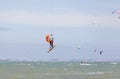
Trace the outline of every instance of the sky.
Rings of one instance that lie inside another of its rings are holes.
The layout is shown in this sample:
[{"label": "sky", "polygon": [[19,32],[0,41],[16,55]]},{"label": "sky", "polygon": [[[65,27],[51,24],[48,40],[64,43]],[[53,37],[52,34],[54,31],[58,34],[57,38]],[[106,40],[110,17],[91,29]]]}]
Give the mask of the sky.
[{"label": "sky", "polygon": [[[120,21],[119,17],[120,15],[116,13],[112,14],[113,10],[119,10],[120,8],[120,1],[118,0],[1,0],[0,3],[0,59],[22,60],[52,60],[56,59],[61,60],[75,60],[90,59],[97,60],[95,59],[101,60],[116,59],[120,59],[120,35],[119,37],[120,31]],[[49,46],[49,44],[45,42],[45,37],[47,34],[51,34],[52,33],[54,37],[54,42],[56,46],[51,52],[52,53],[47,53]],[[100,50],[103,50],[103,54],[101,56],[99,53]],[[80,46],[79,50],[78,51],[77,47]],[[93,51],[96,50],[96,52]]]}]

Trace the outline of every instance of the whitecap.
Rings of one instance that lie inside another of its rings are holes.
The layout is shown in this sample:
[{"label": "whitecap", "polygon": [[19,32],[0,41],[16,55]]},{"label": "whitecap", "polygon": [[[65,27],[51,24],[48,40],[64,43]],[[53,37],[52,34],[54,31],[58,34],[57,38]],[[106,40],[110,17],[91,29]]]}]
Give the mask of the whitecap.
[{"label": "whitecap", "polygon": [[66,65],[70,66],[73,65],[71,64],[73,63],[70,63]]},{"label": "whitecap", "polygon": [[18,76],[23,78],[24,76],[24,78],[28,76],[26,75],[20,75]]},{"label": "whitecap", "polygon": [[64,71],[67,71],[69,69],[65,68],[64,67]]},{"label": "whitecap", "polygon": [[86,74],[93,75],[101,75],[105,73],[103,72],[90,72]]},{"label": "whitecap", "polygon": [[114,65],[119,63],[115,62],[111,62],[111,64],[115,64]]},{"label": "whitecap", "polygon": [[87,66],[92,66],[90,65],[94,66],[97,66],[97,64],[90,64],[84,63],[80,63],[80,65]]}]

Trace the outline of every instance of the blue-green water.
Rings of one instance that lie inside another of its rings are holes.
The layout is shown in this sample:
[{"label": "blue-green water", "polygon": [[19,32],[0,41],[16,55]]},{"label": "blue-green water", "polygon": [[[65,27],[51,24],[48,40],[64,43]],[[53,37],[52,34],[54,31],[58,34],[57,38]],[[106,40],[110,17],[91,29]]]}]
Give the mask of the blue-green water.
[{"label": "blue-green water", "polygon": [[120,79],[120,62],[86,62],[81,64],[80,62],[74,62],[70,61],[66,62],[50,62],[34,61],[29,62],[23,61],[11,61],[9,62],[0,62],[0,79]]}]

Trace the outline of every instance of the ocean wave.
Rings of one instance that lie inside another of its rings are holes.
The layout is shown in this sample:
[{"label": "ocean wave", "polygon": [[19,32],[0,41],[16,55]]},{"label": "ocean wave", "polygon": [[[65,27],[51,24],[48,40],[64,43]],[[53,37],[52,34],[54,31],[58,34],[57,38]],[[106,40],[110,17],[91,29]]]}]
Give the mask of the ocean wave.
[{"label": "ocean wave", "polygon": [[86,74],[90,75],[101,75],[106,73],[104,72],[90,72]]},{"label": "ocean wave", "polygon": [[80,65],[87,66],[92,66],[90,65],[94,66],[97,66],[97,64],[90,64],[84,63],[80,63]]},{"label": "ocean wave", "polygon": [[15,65],[25,66],[26,65],[31,66],[31,64],[24,63],[20,63]]},{"label": "ocean wave", "polygon": [[119,63],[116,62],[111,62],[111,64],[113,64],[114,65]]}]

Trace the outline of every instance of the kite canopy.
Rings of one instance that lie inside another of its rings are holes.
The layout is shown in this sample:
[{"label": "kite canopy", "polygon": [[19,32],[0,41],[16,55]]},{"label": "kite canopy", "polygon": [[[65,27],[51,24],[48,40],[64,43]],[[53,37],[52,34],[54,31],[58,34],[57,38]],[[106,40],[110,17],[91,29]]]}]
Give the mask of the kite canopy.
[{"label": "kite canopy", "polygon": [[46,42],[49,43],[50,43],[50,39],[49,41],[50,34],[47,34],[45,38]]},{"label": "kite canopy", "polygon": [[120,10],[115,10],[111,13],[114,14],[115,14],[115,13],[119,15],[119,20],[120,18]]},{"label": "kite canopy", "polygon": [[115,10],[111,13],[113,14],[116,13],[120,15],[120,10]]}]

